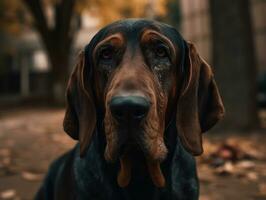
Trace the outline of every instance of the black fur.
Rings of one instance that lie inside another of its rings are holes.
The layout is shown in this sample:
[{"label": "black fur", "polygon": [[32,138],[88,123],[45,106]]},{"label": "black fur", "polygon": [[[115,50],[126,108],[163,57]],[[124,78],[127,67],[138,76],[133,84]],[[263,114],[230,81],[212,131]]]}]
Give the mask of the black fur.
[{"label": "black fur", "polygon": [[[168,148],[168,152],[166,160],[162,162],[161,167],[166,180],[166,186],[161,189],[155,187],[150,178],[149,173],[137,168],[132,171],[132,178],[129,185],[125,188],[119,187],[117,183],[117,176],[120,163],[110,164],[106,162],[103,156],[106,143],[102,123],[102,112],[98,107],[97,114],[97,127],[91,143],[83,159],[79,157],[79,144],[72,150],[56,160],[51,166],[43,184],[35,197],[36,200],[130,200],[197,200],[199,195],[199,187],[194,157],[184,149],[178,137],[174,119],[170,122],[168,127],[165,132],[165,142]],[[179,46],[181,53],[181,59],[180,68],[184,67],[185,48],[183,39],[175,29],[167,25],[147,20],[124,20],[113,23],[100,31],[85,48],[86,62],[86,66],[92,63],[91,53],[96,44],[108,33],[119,30],[123,32],[132,33],[144,27],[155,26],[160,29],[163,33]],[[91,69],[87,73],[92,74]]]},{"label": "black fur", "polygon": [[[106,163],[103,157],[104,148],[105,144],[102,131],[95,133],[91,144],[84,158],[80,158],[79,153],[79,145],[77,144],[75,148],[55,161],[50,168],[47,176],[42,186],[35,199],[38,200],[87,200],[145,200],[149,199],[156,200],[197,200],[199,195],[199,187],[194,156],[193,158],[182,146],[178,138],[176,138],[176,131],[175,124],[171,123],[166,133],[166,143],[169,150],[168,157],[162,164],[162,171],[165,176],[167,184],[165,188],[159,189],[155,187],[149,177],[148,173],[144,174],[136,172],[136,175],[133,174],[132,179],[128,187],[124,188],[119,187],[116,180],[119,166],[116,164],[110,164]],[[100,127],[97,129],[103,131]]]}]

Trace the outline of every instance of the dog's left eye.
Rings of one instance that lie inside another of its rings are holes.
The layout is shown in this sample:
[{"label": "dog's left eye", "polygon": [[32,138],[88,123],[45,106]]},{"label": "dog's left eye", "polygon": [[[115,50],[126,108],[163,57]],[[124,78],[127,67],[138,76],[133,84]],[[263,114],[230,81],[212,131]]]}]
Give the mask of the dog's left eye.
[{"label": "dog's left eye", "polygon": [[102,49],[100,53],[100,59],[105,60],[103,61],[108,61],[112,59],[114,54],[113,48],[111,47],[106,47]]},{"label": "dog's left eye", "polygon": [[163,44],[157,44],[155,47],[155,55],[158,57],[163,58],[168,56],[168,51],[167,47]]}]

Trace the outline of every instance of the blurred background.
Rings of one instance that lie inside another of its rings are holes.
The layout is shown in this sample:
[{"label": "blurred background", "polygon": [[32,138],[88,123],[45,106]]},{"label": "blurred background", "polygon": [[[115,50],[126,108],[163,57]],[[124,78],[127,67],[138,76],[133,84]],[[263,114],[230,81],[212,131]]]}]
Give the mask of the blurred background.
[{"label": "blurred background", "polygon": [[64,93],[69,74],[74,66],[78,51],[82,49],[99,29],[109,23],[119,19],[137,17],[153,19],[165,22],[174,26],[180,31],[185,39],[195,43],[200,55],[212,65],[227,111],[225,119],[209,133],[204,135],[204,145],[205,153],[197,158],[198,164],[198,171],[201,183],[201,200],[257,200],[266,199],[266,111],[266,0],[115,0],[111,1],[97,0],[0,0],[0,7],[0,186],[0,199],[6,199],[25,200],[32,199],[44,176],[50,162],[75,144],[62,130],[62,121],[64,113]]}]

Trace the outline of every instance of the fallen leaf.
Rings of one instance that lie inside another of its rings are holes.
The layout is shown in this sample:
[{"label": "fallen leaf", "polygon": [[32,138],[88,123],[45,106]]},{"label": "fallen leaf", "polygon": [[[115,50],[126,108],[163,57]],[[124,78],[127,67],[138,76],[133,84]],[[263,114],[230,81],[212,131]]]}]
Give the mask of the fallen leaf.
[{"label": "fallen leaf", "polygon": [[200,200],[212,200],[207,196],[202,195],[200,198]]},{"label": "fallen leaf", "polygon": [[217,168],[216,168],[214,172],[219,175],[230,175],[234,173],[235,169],[233,164],[231,163],[233,162],[226,162],[224,165]]},{"label": "fallen leaf", "polygon": [[259,194],[265,196],[266,196],[266,184],[264,183],[260,184],[259,185]]},{"label": "fallen leaf", "polygon": [[248,180],[253,181],[257,181],[258,179],[258,174],[255,172],[248,172],[246,176]]},{"label": "fallen leaf", "polygon": [[11,158],[9,157],[5,157],[4,159],[3,157],[2,164],[5,166],[10,165],[11,161]]},{"label": "fallen leaf", "polygon": [[21,173],[22,177],[23,178],[26,180],[31,181],[37,181],[42,180],[43,176],[43,174],[38,174],[30,172],[25,171]]},{"label": "fallen leaf", "polygon": [[10,190],[6,190],[2,192],[1,193],[0,195],[1,199],[10,199],[15,197],[16,193],[16,191],[12,189],[8,189]]},{"label": "fallen leaf", "polygon": [[10,156],[10,150],[6,148],[2,148],[1,150],[0,148],[0,156],[2,157],[6,157]]},{"label": "fallen leaf", "polygon": [[253,169],[255,167],[255,163],[251,161],[245,160],[241,161],[239,161],[236,165],[237,168],[244,169]]}]

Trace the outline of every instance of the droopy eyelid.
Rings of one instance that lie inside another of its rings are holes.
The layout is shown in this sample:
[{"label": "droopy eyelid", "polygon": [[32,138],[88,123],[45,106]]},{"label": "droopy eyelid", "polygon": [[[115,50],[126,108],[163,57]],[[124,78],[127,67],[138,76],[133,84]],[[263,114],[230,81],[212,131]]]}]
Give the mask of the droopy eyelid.
[{"label": "droopy eyelid", "polygon": [[160,42],[166,45],[169,49],[169,54],[171,62],[175,63],[174,62],[176,61],[177,51],[176,53],[176,48],[172,41],[164,35],[161,33],[155,30],[145,30],[142,34],[141,39],[141,43],[146,46],[146,44],[151,44],[151,41],[155,41]]},{"label": "droopy eyelid", "polygon": [[161,46],[164,48],[165,48],[165,49],[167,52],[169,56],[171,56],[171,52],[170,48],[166,43],[162,42],[159,43],[155,45],[159,45],[156,47]]},{"label": "droopy eyelid", "polygon": [[165,50],[167,54],[168,59],[172,62],[173,62],[173,56],[174,56],[171,50],[171,49],[167,43],[162,40],[154,40],[152,43],[151,41],[145,44],[144,44],[143,48],[144,52],[150,51],[154,52],[157,50],[155,49],[159,47],[157,46],[162,46]]},{"label": "droopy eyelid", "polygon": [[108,50],[106,49],[113,50],[115,49],[113,45],[109,44],[105,44],[101,46],[97,49],[97,55],[98,55],[104,50]]}]

